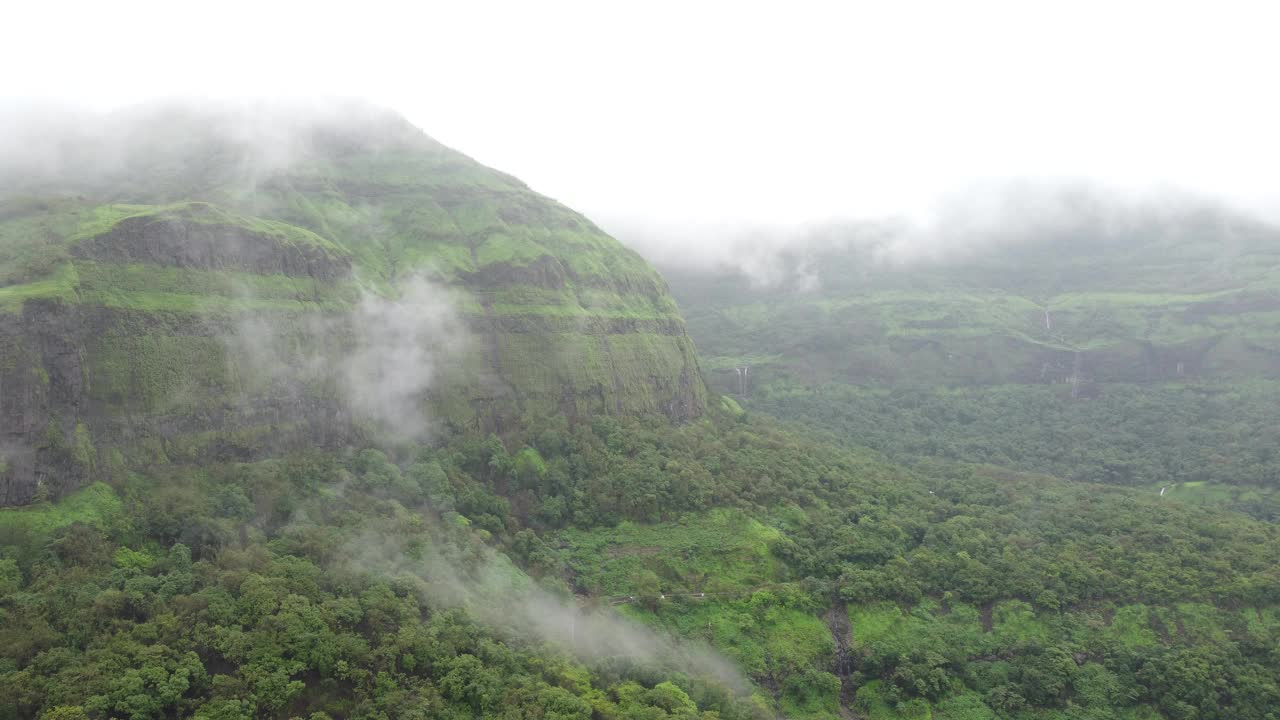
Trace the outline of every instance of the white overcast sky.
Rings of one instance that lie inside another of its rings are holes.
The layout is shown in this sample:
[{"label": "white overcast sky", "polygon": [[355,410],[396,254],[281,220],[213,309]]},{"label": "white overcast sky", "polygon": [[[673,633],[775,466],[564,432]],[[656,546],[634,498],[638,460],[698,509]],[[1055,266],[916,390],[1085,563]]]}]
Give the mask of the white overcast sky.
[{"label": "white overcast sky", "polygon": [[365,97],[397,109],[433,136],[599,219],[660,225],[783,224],[902,211],[970,181],[1018,176],[1091,178],[1123,185],[1169,184],[1265,204],[1280,194],[1280,42],[1277,3],[1179,2],[773,2],[343,2],[31,2],[0,5],[0,96],[55,98],[107,108],[160,96],[337,95]]}]

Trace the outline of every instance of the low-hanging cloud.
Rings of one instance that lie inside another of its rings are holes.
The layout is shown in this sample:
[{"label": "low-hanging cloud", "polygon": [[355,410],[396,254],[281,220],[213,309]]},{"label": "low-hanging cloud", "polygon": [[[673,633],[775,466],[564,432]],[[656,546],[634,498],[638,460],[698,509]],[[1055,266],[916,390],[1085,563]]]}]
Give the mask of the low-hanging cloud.
[{"label": "low-hanging cloud", "polygon": [[371,531],[350,540],[338,554],[346,570],[411,580],[422,598],[435,607],[461,607],[483,622],[509,633],[543,642],[585,660],[624,658],[634,663],[659,665],[693,675],[713,678],[738,695],[749,693],[751,685],[733,663],[701,642],[681,639],[622,617],[608,607],[583,607],[570,598],[558,596],[540,587],[502,555],[487,546],[474,544],[464,560],[448,557],[446,546],[437,546],[425,552],[408,552],[403,538]]},{"label": "low-hanging cloud", "polygon": [[447,365],[457,360],[471,344],[466,322],[457,311],[451,291],[417,274],[397,284],[394,292],[386,295],[365,287],[350,312],[326,313],[316,312],[303,317],[269,312],[250,313],[236,321],[226,339],[230,361],[255,379],[246,392],[262,388],[294,405],[316,393],[333,395],[353,421],[372,424],[382,437],[392,440],[425,440],[434,428],[425,399]]},{"label": "low-hanging cloud", "polygon": [[356,417],[378,422],[384,431],[409,437],[421,437],[429,429],[429,420],[423,409],[423,398],[438,376],[442,362],[464,350],[468,342],[468,333],[446,290],[418,275],[400,285],[400,295],[391,299],[365,291],[351,318],[355,336],[352,350],[340,358],[339,364],[346,400]]},{"label": "low-hanging cloud", "polygon": [[1088,243],[1100,248],[1175,239],[1181,234],[1199,234],[1200,239],[1218,239],[1223,253],[1233,253],[1236,230],[1275,227],[1275,218],[1263,209],[1169,187],[1128,187],[1083,179],[1010,179],[965,184],[937,197],[911,212],[890,216],[835,219],[791,225],[756,226],[740,224],[662,224],[615,219],[604,226],[665,271],[742,276],[756,286],[808,291],[820,288],[824,259],[836,255],[855,260],[860,272],[868,274],[908,271],[923,266],[993,258],[1027,246]]},{"label": "low-hanging cloud", "polygon": [[251,194],[266,179],[317,158],[336,147],[393,145],[408,142],[431,142],[396,113],[363,100],[346,98],[264,98],[158,99],[109,111],[89,110],[69,102],[0,100],[0,196],[27,193],[75,193],[113,202],[152,202],[173,193],[173,199],[192,199],[214,190]]}]

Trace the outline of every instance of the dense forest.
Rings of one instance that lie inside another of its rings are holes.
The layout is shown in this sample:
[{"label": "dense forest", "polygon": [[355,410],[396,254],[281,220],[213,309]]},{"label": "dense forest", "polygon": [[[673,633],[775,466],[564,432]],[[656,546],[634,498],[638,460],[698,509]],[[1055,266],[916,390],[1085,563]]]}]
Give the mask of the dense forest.
[{"label": "dense forest", "polygon": [[888,269],[855,227],[785,255],[779,283],[682,267],[664,275],[585,217],[428,137],[395,113],[354,103],[325,108],[159,105],[38,125],[22,155],[36,163],[0,165],[0,720],[497,718],[539,720],[832,720],[1275,720],[1280,707],[1280,402],[1275,230],[1201,207],[1112,215],[1085,197],[1081,221],[995,253]]},{"label": "dense forest", "polygon": [[[1229,526],[1271,534],[1280,518],[1280,465],[1277,460],[1280,388],[1275,383],[1275,230],[1215,205],[1125,206],[1086,192],[1070,213],[1033,233],[1011,226],[998,241],[977,240],[952,256],[888,262],[897,230],[870,226],[826,227],[776,252],[773,273],[765,276],[727,260],[719,268],[664,267],[704,360],[709,383],[760,423],[780,419],[782,432],[843,452],[876,458],[923,485],[925,509],[944,502],[954,515],[926,513],[921,530],[894,523],[920,547],[886,547],[869,532],[867,515],[835,512],[819,523],[796,527],[774,511],[765,522],[807,552],[787,556],[787,565],[821,588],[848,613],[849,663],[844,706],[863,717],[1271,717],[1275,709],[1180,695],[1196,672],[1219,678],[1219,688],[1248,692],[1276,684],[1275,668],[1239,675],[1203,655],[1210,645],[1172,646],[1196,636],[1238,643],[1274,613],[1276,598],[1268,588],[1251,599],[1196,595],[1193,585],[1221,590],[1235,581],[1186,574],[1199,558],[1167,562],[1157,554],[1224,550],[1225,544],[1164,535],[1180,523],[1193,534]],[[1176,578],[1191,582],[1163,597],[1156,588]],[[973,566],[991,573],[987,582],[964,576]],[[1235,558],[1220,566],[1230,574],[1248,565]],[[846,630],[823,614],[838,643]],[[1160,676],[1179,678],[1163,686],[1142,684]],[[1263,560],[1259,578],[1277,573]],[[1243,613],[1235,626],[1224,614]]]},{"label": "dense forest", "polygon": [[[1081,717],[1266,718],[1280,703],[1279,541],[1277,526],[1134,492],[944,460],[902,469],[870,451],[839,448],[773,422],[724,409],[690,426],[603,418],[578,426],[550,418],[520,438],[460,438],[441,447],[295,455],[286,459],[211,467],[164,466],[87,488],[57,505],[4,511],[2,704],[9,717],[589,717],[834,717],[842,704],[875,717]],[[658,654],[562,635],[513,605],[539,596],[593,628],[575,598],[626,598],[616,610],[633,625],[653,627]],[[719,650],[748,680],[741,687],[696,657],[703,643]]]},{"label": "dense forest", "polygon": [[1213,502],[1268,520],[1280,520],[1280,457],[1277,453],[1276,408],[1280,406],[1280,387],[1272,382],[1258,381],[1234,384],[1211,383],[1147,386],[1112,384],[1085,398],[1072,398],[1069,389],[1049,386],[1007,386],[946,390],[922,388],[870,389],[837,384],[812,390],[781,385],[763,390],[753,399],[752,406],[780,416],[794,418],[909,463],[913,458],[932,457],[1022,469],[1074,480],[1141,487],[1179,500]]}]

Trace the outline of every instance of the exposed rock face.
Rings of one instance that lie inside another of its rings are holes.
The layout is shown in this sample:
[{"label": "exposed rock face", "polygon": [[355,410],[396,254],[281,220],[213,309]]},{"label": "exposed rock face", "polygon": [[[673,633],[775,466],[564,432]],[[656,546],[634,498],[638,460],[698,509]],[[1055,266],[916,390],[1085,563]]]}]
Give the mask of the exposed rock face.
[{"label": "exposed rock face", "polygon": [[284,244],[265,233],[230,224],[213,224],[185,221],[179,218],[146,216],[126,218],[108,232],[77,244],[72,251],[75,257],[114,263],[139,263],[211,270],[237,270],[266,275],[278,274],[293,277],[307,277],[327,281],[348,277],[351,271],[350,258],[328,253],[314,246]]},{"label": "exposed rock face", "polygon": [[83,398],[84,378],[81,354],[81,329],[66,307],[52,302],[29,301],[20,315],[0,315],[0,447],[7,469],[0,477],[0,502],[9,505],[29,502],[36,497],[55,497],[80,485],[88,476],[93,460],[86,452],[77,453],[75,445]]},{"label": "exposed rock face", "polygon": [[[448,302],[468,336],[458,350],[431,354],[431,383],[408,403],[421,408],[433,431],[505,432],[529,417],[561,414],[576,422],[596,414],[653,414],[684,422],[703,413],[706,396],[695,352],[664,282],[643,260],[575,213],[440,145],[399,121],[384,119],[358,130],[302,127],[293,160],[254,170],[251,184],[229,172],[206,170],[206,155],[185,145],[157,166],[184,168],[177,183],[172,175],[77,179],[76,195],[34,203],[1,201],[0,243],[0,504],[13,505],[59,496],[91,479],[149,462],[251,459],[304,446],[339,446],[366,439],[373,430],[352,412],[347,378],[333,369],[359,347],[362,303],[370,297],[396,297],[405,283],[424,277]],[[25,264],[26,227],[47,227],[42,264]],[[233,167],[247,165],[245,158],[223,148]],[[15,251],[6,255],[5,238],[15,238]]]}]

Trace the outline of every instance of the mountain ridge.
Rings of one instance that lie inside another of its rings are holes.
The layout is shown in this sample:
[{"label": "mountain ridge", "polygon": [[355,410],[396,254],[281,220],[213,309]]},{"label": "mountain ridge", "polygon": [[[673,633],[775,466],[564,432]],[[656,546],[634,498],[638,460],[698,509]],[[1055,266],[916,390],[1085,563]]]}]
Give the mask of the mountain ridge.
[{"label": "mountain ridge", "polygon": [[[1209,203],[1129,205],[1093,198],[1084,203],[1078,192],[1067,199],[1022,200],[1032,208],[975,228],[973,219],[923,238],[902,227],[831,226],[774,253],[781,270],[767,283],[729,268],[702,270],[659,262],[689,318],[719,390],[731,390],[733,368],[751,365],[760,382],[777,379],[809,385],[837,381],[889,386],[902,384],[956,386],[967,384],[1153,382],[1196,378],[1278,376],[1280,351],[1280,258],[1275,251],[1280,232],[1251,216]],[[1035,208],[1065,206],[1045,219],[1036,217]]]}]

